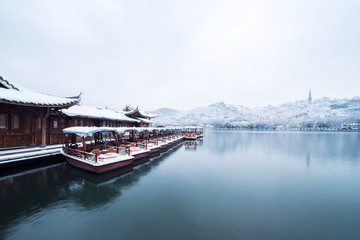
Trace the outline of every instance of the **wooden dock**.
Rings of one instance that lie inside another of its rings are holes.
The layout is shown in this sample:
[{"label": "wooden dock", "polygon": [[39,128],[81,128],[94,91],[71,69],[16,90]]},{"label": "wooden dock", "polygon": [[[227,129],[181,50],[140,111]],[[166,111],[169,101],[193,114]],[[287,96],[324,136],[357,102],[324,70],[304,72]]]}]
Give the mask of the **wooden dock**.
[{"label": "wooden dock", "polygon": [[57,156],[61,157],[60,150],[62,146],[60,143],[56,145],[52,145],[43,147],[33,147],[29,148],[29,147],[19,149],[19,148],[8,150],[4,150],[0,151],[0,170],[16,167],[39,163],[46,161],[53,158]]}]

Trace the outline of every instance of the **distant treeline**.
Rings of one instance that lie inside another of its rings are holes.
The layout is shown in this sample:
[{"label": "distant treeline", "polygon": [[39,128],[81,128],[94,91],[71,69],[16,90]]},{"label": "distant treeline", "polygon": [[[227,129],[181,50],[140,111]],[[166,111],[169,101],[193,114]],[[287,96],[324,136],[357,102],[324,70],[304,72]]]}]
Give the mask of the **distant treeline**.
[{"label": "distant treeline", "polygon": [[215,128],[234,129],[262,130],[302,130],[306,131],[311,130],[320,130],[318,131],[335,130],[360,131],[360,120],[355,120],[357,121],[343,123],[335,122],[305,122],[298,124],[276,123],[268,124],[270,123],[257,123],[241,124],[229,122],[225,123],[217,123],[210,125]]}]

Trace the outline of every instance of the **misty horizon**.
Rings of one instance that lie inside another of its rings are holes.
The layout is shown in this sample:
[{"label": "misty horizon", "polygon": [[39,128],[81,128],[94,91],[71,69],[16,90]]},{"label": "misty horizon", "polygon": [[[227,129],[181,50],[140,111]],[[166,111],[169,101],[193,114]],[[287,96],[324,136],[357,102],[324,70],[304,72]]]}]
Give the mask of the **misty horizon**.
[{"label": "misty horizon", "polygon": [[165,107],[185,110],[221,101],[245,105],[250,107],[280,104],[284,102],[304,99],[310,87],[316,96],[327,96],[335,98],[347,98],[358,95],[360,70],[360,50],[358,46],[360,35],[359,14],[360,2],[351,0],[341,1],[296,1],[286,2],[278,0],[264,1],[180,1],[162,2],[137,0],[133,1],[48,1],[1,1],[0,27],[2,34],[0,49],[1,76],[32,90],[60,96],[75,96],[82,92],[82,104],[94,106],[106,106],[113,108],[129,104],[147,109]]}]

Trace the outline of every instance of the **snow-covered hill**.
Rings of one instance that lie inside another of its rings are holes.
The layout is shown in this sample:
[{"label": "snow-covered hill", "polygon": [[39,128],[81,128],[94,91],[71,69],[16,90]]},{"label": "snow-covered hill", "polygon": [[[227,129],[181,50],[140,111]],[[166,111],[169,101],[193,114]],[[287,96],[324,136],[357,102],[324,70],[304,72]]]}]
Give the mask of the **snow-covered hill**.
[{"label": "snow-covered hill", "polygon": [[356,122],[360,120],[360,97],[355,97],[351,99],[336,99],[324,98],[316,100],[310,103],[307,101],[299,101],[286,103],[276,106],[269,105],[264,107],[260,107],[250,108],[245,106],[228,104],[221,102],[204,107],[200,107],[187,111],[180,111],[172,109],[159,109],[153,112],[158,114],[154,121],[154,125],[198,125],[220,127],[232,127],[255,128],[261,129],[290,128],[302,129],[305,128],[338,128],[347,123]]}]

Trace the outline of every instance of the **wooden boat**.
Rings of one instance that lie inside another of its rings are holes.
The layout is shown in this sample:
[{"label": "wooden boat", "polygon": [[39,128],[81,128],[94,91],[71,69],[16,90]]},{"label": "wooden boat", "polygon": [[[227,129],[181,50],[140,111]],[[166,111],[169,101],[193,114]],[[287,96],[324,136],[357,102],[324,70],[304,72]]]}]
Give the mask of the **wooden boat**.
[{"label": "wooden boat", "polygon": [[[162,130],[150,128],[120,127],[121,128],[101,127],[72,127],[62,130],[66,135],[66,141],[60,153],[66,158],[68,163],[76,167],[95,173],[102,173],[128,166],[137,161],[152,157],[158,155],[162,152],[172,147],[176,142],[181,141],[183,137],[176,136],[181,130],[171,128]],[[139,133],[152,131],[163,132],[160,138],[158,134],[151,139],[149,133],[147,139],[137,139]],[[125,134],[127,137],[125,140]]]},{"label": "wooden boat", "polygon": [[66,142],[61,151],[61,153],[66,159],[68,163],[74,166],[91,172],[98,173],[106,172],[128,166],[132,164],[135,157],[129,154],[125,151],[117,147],[118,146],[117,131],[114,129],[109,128],[87,127],[73,127],[69,128],[65,128],[63,131],[66,135]]},{"label": "wooden boat", "polygon": [[195,140],[203,137],[203,128],[198,126],[189,126],[184,128],[184,136],[185,140]]}]

